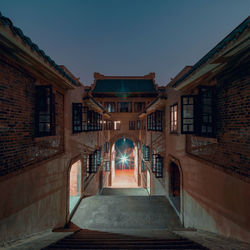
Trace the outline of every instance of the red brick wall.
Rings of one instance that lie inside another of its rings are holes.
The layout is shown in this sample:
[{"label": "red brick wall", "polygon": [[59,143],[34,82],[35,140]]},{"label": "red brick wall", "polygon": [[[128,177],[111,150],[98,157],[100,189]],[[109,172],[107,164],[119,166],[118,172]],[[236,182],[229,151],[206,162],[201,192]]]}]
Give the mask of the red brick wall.
[{"label": "red brick wall", "polygon": [[216,164],[213,166],[249,182],[250,180],[250,173],[249,169],[250,161],[250,139],[249,135],[250,117],[250,110],[249,106],[250,100],[250,77],[248,73],[249,60],[235,67],[231,66],[228,70],[223,71],[223,74],[217,76],[216,93],[216,133],[217,143],[206,141],[200,143],[206,143],[206,146],[202,145],[198,150],[191,150],[190,143],[199,145],[199,139],[194,136],[188,136],[188,152],[189,152],[207,161]]},{"label": "red brick wall", "polygon": [[[35,126],[35,82],[41,79],[35,79],[27,72],[13,62],[11,62],[4,58],[0,58],[0,175],[4,175],[14,171],[22,169],[29,164],[38,162],[59,153],[63,151],[63,107],[64,103],[63,96],[57,91],[55,95],[56,99],[56,117],[57,129],[56,136],[43,138],[34,138]],[[45,84],[50,84],[52,83],[41,81]]]}]

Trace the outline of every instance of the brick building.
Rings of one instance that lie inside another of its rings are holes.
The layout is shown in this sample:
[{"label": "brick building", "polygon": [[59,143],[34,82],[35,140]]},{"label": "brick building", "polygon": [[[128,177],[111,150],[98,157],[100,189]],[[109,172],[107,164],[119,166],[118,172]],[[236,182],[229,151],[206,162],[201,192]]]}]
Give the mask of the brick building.
[{"label": "brick building", "polygon": [[6,17],[0,15],[0,201],[0,241],[8,242],[46,230],[66,226],[82,198],[100,193],[104,187],[112,187],[117,181],[116,154],[116,141],[131,141],[131,148],[126,157],[131,158],[132,166],[130,172],[134,181],[133,185],[147,189],[149,195],[161,195],[167,197],[184,227],[200,229],[248,242],[250,237],[249,216],[250,197],[249,172],[249,34],[249,17],[244,21],[193,66],[187,66],[165,87],[156,85],[154,72],[144,76],[105,76],[98,73],[94,74],[94,83],[90,86],[85,86],[64,66],[59,66]]}]

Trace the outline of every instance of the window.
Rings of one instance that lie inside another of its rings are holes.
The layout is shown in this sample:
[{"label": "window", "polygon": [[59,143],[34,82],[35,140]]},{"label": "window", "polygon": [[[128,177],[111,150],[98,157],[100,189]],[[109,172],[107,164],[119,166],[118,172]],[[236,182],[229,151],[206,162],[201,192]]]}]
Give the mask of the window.
[{"label": "window", "polygon": [[89,158],[90,160],[90,155],[84,155],[83,158],[84,165],[86,166],[86,177],[89,177],[90,173],[90,164],[89,166],[90,163]]},{"label": "window", "polygon": [[182,133],[188,134],[189,133],[193,133],[195,128],[195,120],[194,122],[195,117],[194,110],[195,96],[183,96],[181,97],[182,113],[182,122],[181,129]]},{"label": "window", "polygon": [[199,131],[196,131],[201,135],[213,135],[214,133],[214,128],[213,109],[213,88],[205,87],[200,87],[199,92],[199,100],[198,111],[199,115],[198,126]]},{"label": "window", "polygon": [[147,130],[150,131],[150,130],[155,131],[162,131],[163,129],[162,120],[163,122],[163,112],[161,111],[157,111],[153,113],[152,113],[147,116]]},{"label": "window", "polygon": [[88,107],[82,107],[82,131],[88,131],[88,111],[89,111]]},{"label": "window", "polygon": [[152,130],[152,114],[149,114],[147,117],[147,129],[148,131]]},{"label": "window", "polygon": [[147,146],[143,145],[142,150],[143,155],[143,159],[146,161],[149,161],[150,155],[150,151],[149,153],[150,149],[149,151],[149,146]]},{"label": "window", "polygon": [[156,162],[157,154],[152,154],[152,172],[155,173],[156,171]]},{"label": "window", "polygon": [[72,125],[73,133],[77,133],[82,132],[82,104],[80,103],[73,103],[72,106]]},{"label": "window", "polygon": [[146,169],[146,167],[143,160],[141,160],[141,172],[144,172]]},{"label": "window", "polygon": [[104,147],[105,153],[109,153],[109,142],[105,142],[105,146]]},{"label": "window", "polygon": [[132,112],[132,107],[131,102],[118,102],[118,112]]},{"label": "window", "polygon": [[214,136],[215,132],[214,105],[213,107],[214,93],[214,87],[199,87],[199,95],[197,96],[190,95],[181,97],[182,112],[181,116],[182,120],[181,130],[183,134],[196,134],[202,136]]},{"label": "window", "polygon": [[97,151],[93,152],[95,153],[89,155],[89,173],[96,173],[97,171]]},{"label": "window", "polygon": [[157,155],[156,158],[156,169],[155,174],[156,178],[162,178],[163,176],[163,157],[162,157],[159,155]]},{"label": "window", "polygon": [[143,121],[139,120],[135,120],[137,121],[129,121],[129,130],[139,130],[143,129],[143,125],[142,127],[143,123]]},{"label": "window", "polygon": [[178,120],[177,122],[178,110],[178,105],[176,104],[170,107],[170,132],[175,133],[177,133],[177,126]]},{"label": "window", "polygon": [[129,130],[135,130],[136,128],[136,122],[134,121],[129,121]]},{"label": "window", "polygon": [[145,102],[135,102],[134,105],[134,112],[140,112],[144,110],[145,106]]},{"label": "window", "polygon": [[72,127],[73,133],[78,133],[84,131],[97,131],[102,130],[102,115],[101,115],[96,112],[92,110],[89,110],[88,107],[82,107],[82,104],[80,103],[73,103],[72,106]]},{"label": "window", "polygon": [[110,172],[110,161],[106,161],[105,166],[105,170],[106,172]]},{"label": "window", "polygon": [[162,119],[163,121],[162,117],[163,113],[162,111],[156,111],[155,114],[155,130],[158,131],[162,131],[163,128],[162,123]]},{"label": "window", "polygon": [[55,106],[54,95],[52,94],[52,90],[51,86],[36,86],[36,109],[35,116],[36,114],[35,120],[36,122],[35,127],[36,131],[35,132],[36,136],[48,136],[55,135]]},{"label": "window", "polygon": [[104,106],[108,113],[109,112],[115,112],[115,102],[106,102],[105,101]]}]

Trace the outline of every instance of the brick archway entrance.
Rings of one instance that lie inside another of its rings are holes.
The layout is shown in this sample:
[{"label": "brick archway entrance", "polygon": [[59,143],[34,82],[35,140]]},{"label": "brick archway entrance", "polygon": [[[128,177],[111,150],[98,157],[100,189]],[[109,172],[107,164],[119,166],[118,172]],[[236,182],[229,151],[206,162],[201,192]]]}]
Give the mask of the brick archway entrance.
[{"label": "brick archway entrance", "polygon": [[170,198],[172,201],[177,211],[180,213],[180,192],[181,190],[180,183],[181,185],[180,180],[181,182],[180,178],[181,178],[179,169],[177,165],[173,162],[171,162],[170,165],[170,180],[169,184],[170,184],[169,190],[169,194]]},{"label": "brick archway entrance", "polygon": [[112,147],[112,164],[111,168],[112,182],[111,187],[118,188],[134,188],[138,187],[138,150],[136,144],[131,140],[127,138],[123,137],[119,138],[116,142],[115,141]]}]

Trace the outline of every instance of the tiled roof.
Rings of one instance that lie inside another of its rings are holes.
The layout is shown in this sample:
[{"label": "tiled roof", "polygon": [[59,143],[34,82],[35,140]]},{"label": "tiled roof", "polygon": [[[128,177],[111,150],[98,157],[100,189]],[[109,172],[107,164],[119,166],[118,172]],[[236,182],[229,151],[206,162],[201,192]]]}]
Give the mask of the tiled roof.
[{"label": "tiled roof", "polygon": [[46,61],[55,69],[64,77],[67,79],[76,86],[78,86],[75,80],[70,77],[62,68],[53,61],[50,57],[46,55],[44,51],[39,48],[37,44],[33,43],[29,37],[25,36],[20,28],[16,27],[12,24],[12,21],[8,18],[2,15],[0,11],[0,21],[3,25],[8,26],[13,33],[15,35],[19,36],[25,44],[29,46],[31,49],[31,50],[36,52]]},{"label": "tiled roof", "polygon": [[154,85],[153,80],[147,79],[100,79],[102,80],[97,80],[96,83],[94,90],[93,88],[93,93],[108,92],[128,93],[135,92],[156,92],[155,86]]},{"label": "tiled roof", "polygon": [[249,27],[250,23],[250,17],[248,17],[237,27],[228,35],[221,41],[211,50],[194,65],[191,69],[173,84],[173,87],[176,87],[180,82],[184,80],[190,75],[197,69],[207,62],[209,59],[217,53],[223,48],[230,42],[233,40],[235,40],[239,37],[241,33]]}]

